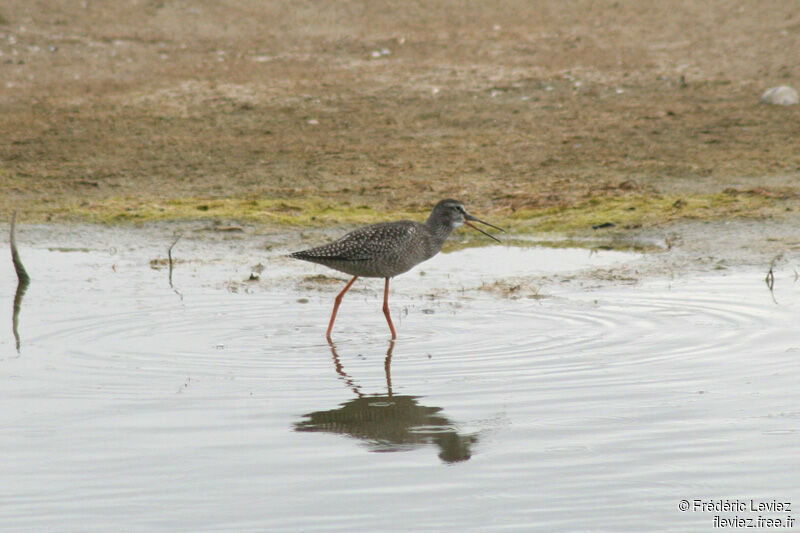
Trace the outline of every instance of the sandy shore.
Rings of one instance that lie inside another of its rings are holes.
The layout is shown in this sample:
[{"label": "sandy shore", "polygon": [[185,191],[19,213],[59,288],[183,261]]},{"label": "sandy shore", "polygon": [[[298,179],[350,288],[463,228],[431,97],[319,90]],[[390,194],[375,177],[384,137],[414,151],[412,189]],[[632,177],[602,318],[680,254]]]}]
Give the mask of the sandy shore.
[{"label": "sandy shore", "polygon": [[784,248],[794,243],[782,226],[793,222],[799,205],[797,136],[800,108],[758,104],[763,89],[780,84],[799,85],[795,54],[800,45],[795,2],[772,2],[768,10],[754,0],[737,4],[666,2],[655,5],[574,1],[563,7],[525,2],[412,4],[340,2],[326,5],[246,1],[193,7],[183,3],[113,4],[87,2],[79,8],[50,0],[35,4],[13,0],[0,7],[0,70],[0,211],[19,210],[21,223],[73,221],[112,223],[189,220],[243,223],[263,228],[332,228],[399,217],[422,217],[440,197],[459,197],[470,209],[518,233],[589,239],[599,234],[592,226],[613,223],[599,235],[617,241],[636,240],[640,234],[666,235],[679,227],[685,243],[705,242],[705,231],[722,232],[707,243],[723,242],[730,225],[747,229],[741,238],[771,254],[763,236],[777,232]]}]

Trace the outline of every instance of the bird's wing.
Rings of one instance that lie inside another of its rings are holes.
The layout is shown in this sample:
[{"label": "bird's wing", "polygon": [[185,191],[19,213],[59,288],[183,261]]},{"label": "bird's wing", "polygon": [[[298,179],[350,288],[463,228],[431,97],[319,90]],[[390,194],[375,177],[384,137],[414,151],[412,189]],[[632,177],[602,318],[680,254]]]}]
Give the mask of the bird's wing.
[{"label": "bird's wing", "polygon": [[364,227],[354,231],[331,243],[293,254],[299,258],[356,261],[368,261],[394,254],[407,248],[417,236],[419,231],[416,223],[409,221],[401,221],[390,223],[382,223]]}]

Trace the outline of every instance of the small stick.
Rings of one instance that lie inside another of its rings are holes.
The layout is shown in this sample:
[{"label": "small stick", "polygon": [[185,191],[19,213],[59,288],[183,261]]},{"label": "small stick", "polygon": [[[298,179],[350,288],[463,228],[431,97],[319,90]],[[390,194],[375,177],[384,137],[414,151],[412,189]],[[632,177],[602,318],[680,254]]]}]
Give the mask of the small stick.
[{"label": "small stick", "polygon": [[172,250],[174,246],[175,246],[182,236],[179,234],[168,248],[168,252],[169,274],[169,284],[171,288],[174,288],[172,279],[173,267]]},{"label": "small stick", "polygon": [[774,272],[773,272],[776,262],[782,258],[783,254],[782,253],[775,256],[771,261],[769,270],[765,278],[765,281],[772,297],[773,301],[777,304],[774,294],[773,287],[774,289]]},{"label": "small stick", "polygon": [[13,304],[12,327],[17,353],[19,353],[21,344],[19,332],[18,328],[19,324],[19,316],[22,300],[30,282],[30,278],[25,269],[21,261],[16,244],[15,233],[16,210],[12,214],[10,230],[10,244],[12,260],[18,279],[18,283]]},{"label": "small stick", "polygon": [[22,300],[29,285],[29,280],[24,280],[20,279],[15,294],[13,305],[12,328],[16,346],[17,353],[20,353],[20,349],[21,343],[19,331],[19,317]]},{"label": "small stick", "polygon": [[30,280],[30,278],[25,269],[20,259],[16,243],[15,233],[16,213],[15,210],[12,214],[10,229],[10,244],[12,260],[19,282],[27,284]]},{"label": "small stick", "polygon": [[769,290],[773,292],[774,282],[774,277],[772,264],[765,278],[765,281]]},{"label": "small stick", "polygon": [[765,278],[765,281],[770,291],[773,291],[774,283],[774,272],[773,274],[774,267],[777,261],[782,258],[782,254],[777,254],[772,260],[770,264],[769,270]]}]

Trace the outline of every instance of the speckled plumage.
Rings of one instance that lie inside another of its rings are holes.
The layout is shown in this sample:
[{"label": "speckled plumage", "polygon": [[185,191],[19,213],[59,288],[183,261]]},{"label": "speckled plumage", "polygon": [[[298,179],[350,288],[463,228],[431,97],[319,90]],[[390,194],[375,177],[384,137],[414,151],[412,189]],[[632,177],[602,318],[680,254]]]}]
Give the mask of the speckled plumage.
[{"label": "speckled plumage", "polygon": [[467,221],[475,221],[491,226],[467,213],[460,202],[447,198],[436,205],[425,223],[404,220],[370,225],[356,230],[331,243],[290,254],[294,258],[319,264],[354,276],[336,298],[327,332],[329,341],[338,308],[344,295],[358,277],[381,277],[385,279],[383,311],[394,339],[396,334],[390,315],[388,305],[389,279],[408,271],[416,265],[436,255],[453,229],[465,223],[496,241],[495,237],[472,225]]},{"label": "speckled plumage", "polygon": [[358,229],[331,243],[291,254],[295,258],[321,264],[351,275],[365,277],[393,277],[408,271],[417,264],[428,259],[440,251],[443,241],[439,239],[423,224],[407,220],[375,224]]}]

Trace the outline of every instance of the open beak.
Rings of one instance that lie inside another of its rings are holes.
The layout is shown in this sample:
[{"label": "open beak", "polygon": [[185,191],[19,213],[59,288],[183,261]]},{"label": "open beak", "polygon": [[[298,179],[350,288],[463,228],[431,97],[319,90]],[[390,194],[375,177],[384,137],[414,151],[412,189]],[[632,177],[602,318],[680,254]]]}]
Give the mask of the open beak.
[{"label": "open beak", "polygon": [[487,222],[481,220],[469,214],[464,215],[466,225],[474,229],[492,239],[498,242],[502,242],[492,235],[484,231],[478,227],[470,223],[470,221],[477,222],[498,230],[505,233],[505,230],[499,227],[493,225]]}]

